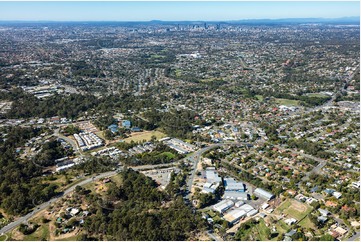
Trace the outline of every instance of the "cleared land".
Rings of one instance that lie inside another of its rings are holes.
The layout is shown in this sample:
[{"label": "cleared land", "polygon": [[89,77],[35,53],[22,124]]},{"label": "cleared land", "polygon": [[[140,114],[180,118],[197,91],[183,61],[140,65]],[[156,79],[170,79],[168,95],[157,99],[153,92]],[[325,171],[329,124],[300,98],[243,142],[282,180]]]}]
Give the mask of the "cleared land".
[{"label": "cleared land", "polygon": [[282,99],[276,99],[276,103],[280,104],[278,105],[291,106],[299,106],[299,102],[298,100]]},{"label": "cleared land", "polygon": [[310,94],[306,94],[306,96],[311,97],[320,97],[324,98],[329,97],[328,95],[317,93],[308,93]]},{"label": "cleared land", "polygon": [[282,214],[283,213],[287,215],[287,217],[291,217],[296,219],[299,221],[312,211],[312,207],[311,207],[306,204],[304,204],[293,199],[288,199],[282,203],[276,210],[276,213]]},{"label": "cleared land", "polygon": [[143,132],[135,132],[130,135],[132,136],[123,140],[128,143],[129,143],[132,141],[136,142],[145,140],[148,141],[152,139],[150,138],[154,135],[156,138],[158,140],[167,136],[163,133],[158,131],[145,131]]}]

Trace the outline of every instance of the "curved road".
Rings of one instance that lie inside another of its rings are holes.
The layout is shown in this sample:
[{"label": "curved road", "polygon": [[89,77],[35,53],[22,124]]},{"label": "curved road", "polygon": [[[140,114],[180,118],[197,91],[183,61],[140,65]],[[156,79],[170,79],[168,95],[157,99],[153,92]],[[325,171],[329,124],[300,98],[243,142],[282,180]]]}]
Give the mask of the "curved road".
[{"label": "curved road", "polygon": [[187,199],[189,199],[191,193],[190,193],[194,178],[198,163],[200,160],[201,155],[207,151],[212,149],[216,147],[221,147],[219,146],[225,145],[223,143],[221,144],[214,144],[199,150],[195,152],[191,155],[186,158],[187,159],[192,162],[193,162],[192,173],[189,177],[187,183],[187,190],[190,192],[184,197]]},{"label": "curved road", "polygon": [[[53,198],[50,200],[36,207],[35,207],[33,211],[19,218],[15,221],[7,225],[0,229],[0,235],[4,234],[9,231],[13,229],[20,224],[25,222],[41,211],[45,209],[53,203],[58,201],[59,200],[63,197],[72,192],[75,190],[76,186],[82,186],[92,182],[99,179],[116,175],[118,171],[112,171],[108,172],[102,173],[96,176],[91,177],[72,186],[64,191],[63,194]],[[175,162],[167,164],[152,165],[148,165],[133,167],[128,167],[134,170],[152,169],[153,168],[165,166],[170,166],[174,165],[179,162]]]},{"label": "curved road", "polygon": [[26,222],[29,219],[39,212],[47,208],[52,203],[56,202],[62,198],[64,196],[74,191],[76,186],[81,186],[89,183],[94,181],[95,180],[106,177],[115,175],[118,172],[112,171],[110,172],[106,172],[96,176],[89,178],[74,185],[63,192],[63,194],[48,201],[38,206],[31,212],[19,218],[15,221],[11,223],[0,229],[0,234],[3,234],[11,230],[22,223]]}]

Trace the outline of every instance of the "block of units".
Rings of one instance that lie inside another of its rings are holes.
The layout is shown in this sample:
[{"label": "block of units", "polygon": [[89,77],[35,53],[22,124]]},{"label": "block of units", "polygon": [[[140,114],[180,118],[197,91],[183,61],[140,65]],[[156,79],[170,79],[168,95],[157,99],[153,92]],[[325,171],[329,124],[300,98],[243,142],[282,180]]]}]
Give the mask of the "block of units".
[{"label": "block of units", "polygon": [[256,188],[254,192],[255,195],[262,198],[268,200],[266,201],[273,199],[274,197],[274,195],[269,192],[266,191],[260,188]]},{"label": "block of units", "polygon": [[213,206],[213,210],[218,211],[216,212],[222,213],[226,211],[230,208],[234,206],[234,202],[230,200],[222,200],[222,201],[218,203]]}]

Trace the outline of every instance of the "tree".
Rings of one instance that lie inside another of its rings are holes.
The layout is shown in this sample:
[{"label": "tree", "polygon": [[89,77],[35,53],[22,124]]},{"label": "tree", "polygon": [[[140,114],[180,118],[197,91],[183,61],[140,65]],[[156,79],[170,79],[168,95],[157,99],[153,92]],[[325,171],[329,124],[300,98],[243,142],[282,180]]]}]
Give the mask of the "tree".
[{"label": "tree", "polygon": [[321,236],[320,239],[322,241],[334,241],[335,239],[329,234],[325,234]]}]

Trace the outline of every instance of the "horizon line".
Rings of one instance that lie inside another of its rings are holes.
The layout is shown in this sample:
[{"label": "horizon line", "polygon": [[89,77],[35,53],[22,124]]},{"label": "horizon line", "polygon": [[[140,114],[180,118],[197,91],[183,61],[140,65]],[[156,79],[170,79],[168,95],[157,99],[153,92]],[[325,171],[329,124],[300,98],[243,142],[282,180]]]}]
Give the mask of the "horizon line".
[{"label": "horizon line", "polygon": [[284,18],[250,18],[244,19],[222,20],[163,20],[159,19],[145,20],[1,20],[0,18],[0,22],[135,22],[133,23],[140,22],[224,22],[245,21],[255,21],[266,20],[270,21],[285,20],[307,20],[305,19],[314,20],[333,20],[350,19],[354,19],[358,18],[358,19],[360,23],[360,16],[344,16],[342,17],[331,18],[325,17],[306,17]]}]

